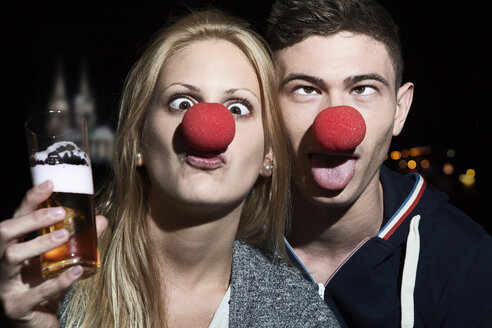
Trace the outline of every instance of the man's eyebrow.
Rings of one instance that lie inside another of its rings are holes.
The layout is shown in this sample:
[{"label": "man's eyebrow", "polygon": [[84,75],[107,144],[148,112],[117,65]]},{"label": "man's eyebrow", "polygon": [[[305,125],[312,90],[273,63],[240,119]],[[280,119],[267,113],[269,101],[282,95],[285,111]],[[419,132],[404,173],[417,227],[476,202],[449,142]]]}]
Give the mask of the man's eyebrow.
[{"label": "man's eyebrow", "polygon": [[357,83],[361,81],[370,80],[375,80],[380,82],[386,86],[387,87],[389,87],[389,82],[384,78],[381,75],[373,73],[375,74],[364,74],[352,76],[345,78],[344,81],[345,85],[351,85]]},{"label": "man's eyebrow", "polygon": [[313,76],[304,74],[292,73],[280,82],[280,87],[282,87],[286,84],[294,80],[301,80],[317,85],[324,85],[325,83],[323,79]]}]

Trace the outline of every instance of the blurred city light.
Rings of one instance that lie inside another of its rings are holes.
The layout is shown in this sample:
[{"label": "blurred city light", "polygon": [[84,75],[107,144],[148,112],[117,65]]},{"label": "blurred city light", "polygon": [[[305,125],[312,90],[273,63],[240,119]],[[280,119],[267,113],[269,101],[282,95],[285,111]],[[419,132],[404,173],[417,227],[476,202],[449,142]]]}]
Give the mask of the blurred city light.
[{"label": "blurred city light", "polygon": [[470,186],[474,184],[475,182],[475,177],[471,175],[465,174],[461,174],[459,177],[460,182],[464,184],[466,186]]},{"label": "blurred city light", "polygon": [[451,163],[447,162],[443,164],[442,170],[444,174],[448,175],[452,175],[454,172],[454,167]]},{"label": "blurred city light", "polygon": [[[389,159],[389,158],[396,162],[396,169],[402,173],[415,172],[420,170],[420,172],[427,171],[426,174],[431,174],[431,171],[427,170],[431,167],[430,158],[425,158],[432,153],[432,147],[428,146],[416,146],[408,149],[395,150],[389,151],[386,156],[385,160]],[[413,160],[409,160],[408,157],[414,158]],[[391,166],[393,164],[388,164]]]},{"label": "blurred city light", "polygon": [[418,166],[417,165],[416,161],[413,160],[409,160],[407,165],[409,169],[413,170],[414,169]]},{"label": "blurred city light", "polygon": [[420,155],[420,150],[417,148],[411,148],[409,151],[410,156],[412,157],[416,157]]},{"label": "blurred city light", "polygon": [[398,151],[392,151],[390,154],[391,159],[395,160],[399,160],[401,157],[401,153]]},{"label": "blurred city light", "polygon": [[432,153],[432,148],[429,146],[424,146],[426,147],[421,147],[421,154],[424,155],[428,155]]}]

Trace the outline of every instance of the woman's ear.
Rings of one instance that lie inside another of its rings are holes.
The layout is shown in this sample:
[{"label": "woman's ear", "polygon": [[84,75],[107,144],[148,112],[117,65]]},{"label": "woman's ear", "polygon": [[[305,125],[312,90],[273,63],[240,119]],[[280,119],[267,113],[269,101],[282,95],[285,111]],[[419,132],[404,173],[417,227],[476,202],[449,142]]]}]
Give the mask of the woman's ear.
[{"label": "woman's ear", "polygon": [[273,172],[274,163],[273,162],[273,154],[271,149],[270,149],[265,156],[264,159],[263,163],[260,169],[260,175],[265,178],[267,178],[271,176]]}]

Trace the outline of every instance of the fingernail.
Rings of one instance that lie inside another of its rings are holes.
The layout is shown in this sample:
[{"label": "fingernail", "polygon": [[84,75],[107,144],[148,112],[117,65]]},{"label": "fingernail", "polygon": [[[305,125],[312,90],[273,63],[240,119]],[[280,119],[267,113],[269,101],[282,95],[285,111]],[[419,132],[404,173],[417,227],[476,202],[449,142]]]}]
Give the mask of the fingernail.
[{"label": "fingernail", "polygon": [[53,217],[54,218],[58,218],[62,216],[64,216],[64,211],[63,207],[55,207],[53,208],[49,208],[48,211],[49,216]]},{"label": "fingernail", "polygon": [[42,190],[44,190],[48,188],[50,184],[50,180],[47,180],[42,183],[38,185],[38,188]]},{"label": "fingernail", "polygon": [[76,278],[81,275],[83,270],[81,266],[77,265],[79,266],[75,266],[69,269],[69,273],[71,277]]},{"label": "fingernail", "polygon": [[63,239],[68,235],[68,231],[65,229],[58,229],[60,230],[55,230],[52,234],[54,238],[54,239],[59,240]]}]

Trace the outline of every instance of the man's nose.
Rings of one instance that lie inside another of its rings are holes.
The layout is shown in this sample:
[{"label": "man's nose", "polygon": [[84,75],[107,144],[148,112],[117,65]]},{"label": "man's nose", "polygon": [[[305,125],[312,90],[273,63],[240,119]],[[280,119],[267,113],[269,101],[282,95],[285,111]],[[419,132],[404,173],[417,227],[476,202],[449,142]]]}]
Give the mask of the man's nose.
[{"label": "man's nose", "polygon": [[361,143],[365,136],[366,130],[366,124],[361,114],[353,107],[341,105],[341,106],[330,107],[323,110],[316,116],[312,126],[314,137],[320,147],[327,151],[336,152],[344,152],[353,150]]},{"label": "man's nose", "polygon": [[351,102],[350,101],[351,98],[339,89],[337,88],[331,88],[328,93],[327,91],[323,97],[322,106],[325,106],[320,111],[320,112],[328,108],[333,108],[346,105]]}]

